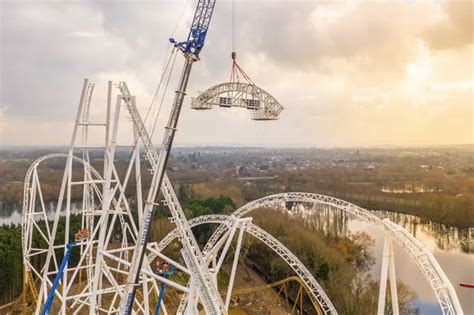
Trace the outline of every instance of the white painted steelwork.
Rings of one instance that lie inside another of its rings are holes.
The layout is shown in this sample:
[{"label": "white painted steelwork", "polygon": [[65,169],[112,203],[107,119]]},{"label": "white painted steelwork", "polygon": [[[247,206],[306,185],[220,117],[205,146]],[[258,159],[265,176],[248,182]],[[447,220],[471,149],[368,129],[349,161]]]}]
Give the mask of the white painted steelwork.
[{"label": "white painted steelwork", "polygon": [[[173,222],[176,224],[185,253],[183,257],[190,272],[197,289],[202,302],[206,310],[212,313],[223,313],[224,305],[216,286],[212,281],[208,270],[203,261],[201,252],[193,234],[188,224],[187,220],[167,175],[163,169],[161,191],[164,196],[168,207],[172,215]],[[152,167],[152,174],[155,175],[159,167],[159,156],[144,125],[139,113],[136,107],[135,100],[131,95],[127,86],[123,81],[118,86],[121,92],[121,96],[124,102],[130,118],[135,128],[138,132],[138,137],[144,146],[145,155]],[[156,191],[153,195],[149,195],[146,205],[150,216],[156,197]],[[147,242],[143,241],[140,250],[145,252]],[[136,260],[141,259],[137,255]],[[138,266],[138,260],[134,263]],[[143,230],[142,235],[147,232]],[[184,71],[189,72],[189,69]]]},{"label": "white painted steelwork", "polygon": [[[325,314],[337,314],[337,312],[326,294],[314,277],[310,272],[293,253],[274,237],[262,229],[248,221],[243,221],[233,216],[219,215],[205,215],[188,220],[191,227],[203,224],[215,223],[220,224],[228,229],[232,229],[231,236],[238,228],[257,238],[279,255],[298,275],[311,291],[311,298],[316,300]],[[157,251],[162,251],[175,239],[179,236],[179,231],[176,229],[166,235],[159,243],[155,245]],[[232,236],[229,238],[223,237],[221,240],[232,239]],[[223,252],[226,252],[225,247]]]},{"label": "white painted steelwork", "polygon": [[251,83],[233,82],[219,84],[214,86],[201,93],[197,97],[192,99],[191,108],[197,110],[210,109],[214,106],[227,107],[241,107],[251,110],[251,118],[254,120],[274,120],[278,119],[283,107],[273,96],[261,88]]},{"label": "white painted steelwork", "polygon": [[[58,273],[58,258],[75,231],[70,231],[70,218],[73,213],[72,194],[73,187],[80,187],[83,196],[77,212],[81,217],[81,228],[90,230],[90,238],[79,243],[80,259],[76,266],[66,266],[60,288],[54,293],[62,314],[70,311],[74,314],[88,310],[89,314],[103,313],[108,314],[117,313],[126,289],[130,290],[130,283],[124,281],[135,262],[131,254],[136,245],[138,237],[138,227],[132,214],[128,200],[124,193],[133,169],[135,173],[135,188],[137,192],[137,210],[139,218],[144,219],[141,181],[140,142],[154,175],[159,167],[159,156],[154,147],[136,108],[135,99],[130,93],[125,83],[118,84],[120,94],[117,99],[113,124],[111,129],[111,83],[109,83],[106,123],[89,122],[89,113],[94,86],[85,80],[69,151],[65,154],[51,154],[40,158],[31,165],[25,178],[22,224],[22,240],[25,274],[41,281],[35,313],[39,313],[45,300],[53,278]],[[264,242],[289,264],[311,290],[312,296],[325,314],[337,314],[328,297],[304,265],[285,247],[276,239],[250,222],[244,216],[255,209],[264,208],[285,208],[287,202],[301,202],[324,206],[343,211],[380,228],[386,233],[388,243],[386,247],[383,274],[387,273],[393,291],[395,273],[393,253],[390,249],[391,242],[395,241],[413,258],[435,293],[444,314],[463,314],[454,289],[432,254],[405,229],[388,220],[383,220],[364,209],[336,198],[308,193],[284,193],[265,197],[246,204],[229,216],[206,216],[187,221],[168,177],[164,172],[161,190],[177,227],[158,244],[147,244],[142,266],[139,270],[137,282],[142,298],[134,303],[137,313],[148,313],[159,292],[158,283],[164,282],[185,293],[177,313],[196,313],[200,302],[211,314],[225,314],[229,306],[229,293],[232,289],[234,279],[238,275],[236,263],[244,231]],[[42,161],[59,158],[67,159],[58,201],[53,220],[49,217],[43,198],[38,168]],[[118,117],[122,104],[126,108],[133,124],[134,140],[132,154],[123,179],[118,176],[114,163],[114,153],[117,145]],[[104,176],[90,165],[88,136],[90,127],[105,127],[104,162]],[[237,231],[238,239],[225,304],[217,291],[216,277]],[[190,275],[190,282],[187,287],[161,277],[153,273],[149,263],[157,256],[168,261],[178,269]],[[190,227],[202,223],[221,223],[201,253]],[[176,237],[181,241],[185,267],[163,254],[164,245]],[[73,163],[79,165],[83,172],[80,179],[73,177]],[[58,240],[57,231],[61,220],[64,220],[64,237]],[[385,296],[386,276],[382,276],[381,282],[380,301]],[[39,267],[32,262],[38,256],[45,257],[46,264]],[[39,246],[32,242],[34,234],[39,236],[46,246]],[[121,240],[114,240],[113,229],[118,226]],[[82,143],[75,142],[82,131]],[[397,295],[392,292],[392,300],[396,301]],[[155,196],[145,204],[154,203]],[[393,305],[393,311],[397,313],[397,306]]]},{"label": "white painted steelwork", "polygon": [[[128,266],[122,262],[105,259],[101,256],[116,254],[117,259],[129,262],[129,250],[125,249],[136,241],[137,229],[127,199],[124,194],[132,167],[136,161],[134,157],[138,152],[134,151],[123,182],[119,177],[114,165],[113,156],[118,126],[118,113],[116,109],[113,132],[110,140],[110,103],[112,83],[109,82],[109,98],[107,104],[106,123],[89,122],[89,114],[94,85],[85,80],[70,147],[68,153],[49,154],[38,159],[30,166],[25,177],[22,222],[22,243],[24,271],[31,283],[40,280],[38,299],[35,311],[36,315],[40,312],[52,284],[52,280],[58,272],[58,261],[76,231],[71,230],[71,215],[80,216],[80,228],[89,230],[90,234],[89,238],[78,243],[72,254],[79,252],[79,262],[65,265],[61,284],[55,292],[55,303],[62,315],[67,312],[110,313],[114,313],[124,286],[123,275],[128,273]],[[43,199],[39,168],[41,163],[53,159],[66,159],[66,165],[58,201],[54,212],[49,212]],[[101,147],[104,153],[105,179],[95,168],[90,165],[88,137],[90,127],[105,127],[105,144]],[[142,293],[145,301],[149,294],[158,295],[158,287],[155,279],[148,277]],[[73,188],[75,193],[82,192],[82,201],[73,202],[72,195]],[[144,301],[137,307],[149,312],[149,303]],[[149,272],[148,260],[142,271]],[[45,261],[43,265],[38,266],[37,261]],[[82,169],[82,176],[77,168]],[[117,102],[117,110],[121,102]]]},{"label": "white painted steelwork", "polygon": [[[343,211],[356,217],[367,223],[371,224],[378,227],[382,230],[406,252],[415,262],[432,289],[437,299],[443,314],[451,315],[463,313],[460,303],[454,288],[432,253],[419,241],[405,229],[387,219],[382,219],[367,210],[345,201],[333,197],[311,193],[297,192],[291,192],[272,195],[251,202],[243,206],[234,212],[232,216],[239,218],[257,209],[266,208],[274,208],[285,209],[286,202],[300,202],[324,205]],[[204,248],[203,253],[205,255],[213,248],[227,229],[226,225],[222,225],[217,228]]]}]

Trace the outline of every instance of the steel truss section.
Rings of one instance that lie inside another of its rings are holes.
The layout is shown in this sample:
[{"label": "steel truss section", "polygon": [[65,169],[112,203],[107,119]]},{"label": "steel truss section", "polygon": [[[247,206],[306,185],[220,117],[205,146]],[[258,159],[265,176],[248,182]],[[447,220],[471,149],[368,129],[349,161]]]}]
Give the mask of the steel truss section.
[{"label": "steel truss section", "polygon": [[[59,264],[57,256],[61,257],[75,232],[71,230],[71,215],[78,214],[81,220],[81,229],[88,229],[91,235],[85,240],[78,242],[74,251],[79,252],[79,262],[66,264],[60,284],[55,292],[55,304],[59,309],[59,313],[87,311],[91,314],[106,313],[114,313],[123,287],[123,275],[128,273],[128,266],[123,262],[129,262],[129,252],[120,248],[125,248],[136,241],[137,229],[127,199],[124,194],[132,168],[137,159],[132,158],[122,183],[113,164],[113,154],[116,143],[116,132],[118,125],[118,115],[114,121],[114,131],[110,140],[110,107],[112,82],[109,82],[106,123],[89,122],[89,114],[94,85],[85,80],[78,109],[70,147],[67,154],[50,154],[39,158],[30,166],[25,177],[22,222],[22,244],[25,274],[30,276],[25,278],[24,297],[29,284],[36,280],[40,282],[39,293],[32,292],[37,298],[35,314],[40,312],[52,284],[52,280],[59,271]],[[43,198],[38,169],[41,163],[48,159],[67,159],[57,206],[51,218]],[[105,141],[102,147],[95,147],[104,151],[104,178],[89,162],[89,151],[88,136],[90,127],[105,127]],[[144,312],[149,311],[148,294],[158,294],[157,281],[152,277],[148,277],[142,293],[143,301],[136,306]],[[74,204],[71,197],[73,189],[82,192],[82,201]],[[103,258],[104,254],[109,255],[113,252],[118,255],[119,262]],[[83,175],[79,180],[73,172],[77,173],[77,168],[73,167],[73,163],[83,169]],[[33,261],[42,256],[46,264],[39,267]],[[63,229],[64,236],[58,233],[59,228]],[[150,270],[147,264],[142,272]],[[117,229],[121,232],[116,234],[112,233]],[[134,156],[138,154],[135,149]]]},{"label": "steel truss section", "polygon": [[251,119],[256,120],[275,120],[279,118],[279,115],[284,108],[273,96],[261,88],[251,83],[233,82],[228,82],[226,83],[218,84],[208,89],[195,98],[192,99],[191,106],[192,109],[210,109],[214,106],[227,107],[239,107],[246,108],[252,111]]},{"label": "steel truss section", "polygon": [[[188,223],[175,192],[165,171],[162,183],[161,190],[172,215],[172,221],[175,223],[180,234],[180,239],[183,247],[184,253],[183,257],[190,272],[192,278],[205,309],[212,313],[225,313],[224,309],[224,305],[216,286],[212,281],[211,277],[202,257],[202,254]],[[127,110],[134,127],[138,132],[138,137],[144,146],[146,159],[150,162],[151,170],[153,174],[157,171],[158,167],[159,156],[154,146],[136,107],[135,100],[131,95],[126,83],[121,81],[118,87],[121,93],[121,97]]]},{"label": "steel truss section", "polygon": [[[190,226],[194,227],[199,225],[212,223],[217,224],[221,224],[227,228],[242,229],[249,234],[255,237],[264,243],[276,253],[290,266],[306,285],[311,293],[310,297],[314,302],[320,306],[324,314],[337,314],[337,312],[326,294],[314,277],[295,255],[279,241],[267,232],[250,222],[240,221],[236,217],[223,215],[204,215],[188,221]],[[162,251],[175,239],[179,237],[179,231],[176,229],[166,235],[156,246],[156,251]],[[223,240],[227,239],[224,236]],[[154,257],[150,256],[151,260]]]},{"label": "steel truss section", "polygon": [[[239,218],[244,216],[252,211],[263,208],[273,208],[286,209],[285,204],[288,202],[299,202],[330,206],[331,208],[340,210],[356,217],[367,223],[378,227],[386,233],[414,260],[435,294],[443,314],[451,315],[456,314],[464,314],[454,288],[432,253],[412,235],[405,229],[387,219],[383,219],[375,215],[367,210],[345,201],[333,197],[311,193],[297,192],[291,192],[272,195],[255,200],[243,206],[235,211],[232,216]],[[203,251],[204,256],[214,247],[227,229],[227,225],[220,225],[211,236]]]}]

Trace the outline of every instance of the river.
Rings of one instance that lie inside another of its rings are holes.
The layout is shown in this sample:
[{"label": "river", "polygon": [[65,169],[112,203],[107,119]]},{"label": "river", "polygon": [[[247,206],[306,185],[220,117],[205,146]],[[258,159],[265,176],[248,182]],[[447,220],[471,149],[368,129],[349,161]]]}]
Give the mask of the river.
[{"label": "river", "polygon": [[[416,216],[386,211],[372,211],[380,217],[386,217],[405,228],[427,247],[432,253],[450,280],[456,291],[465,315],[474,315],[474,289],[463,288],[459,286],[460,281],[474,283],[474,227],[468,228],[458,228],[430,221]],[[372,249],[372,253],[376,260],[370,272],[374,279],[380,279],[382,253],[384,237],[384,232],[378,227],[370,225],[361,220],[337,211],[318,211],[317,217],[308,213],[314,213],[308,208],[301,205],[291,208],[298,215],[302,215],[305,219],[305,224],[311,224],[312,228],[325,230],[330,229],[332,233],[337,233],[341,235],[348,233],[365,232],[375,240]],[[413,305],[419,309],[421,314],[442,314],[434,293],[418,267],[409,255],[395,243],[394,248],[397,279],[410,287],[417,294]]]},{"label": "river", "polygon": [[[474,314],[474,289],[463,288],[457,285],[461,282],[474,282],[474,255],[473,244],[474,228],[466,229],[458,229],[423,220],[418,217],[394,213],[389,213],[388,217],[408,230],[431,251],[455,288],[465,314]],[[434,294],[415,262],[401,248],[394,246],[397,278],[414,290],[417,296],[416,306],[420,308],[422,314],[442,314]],[[369,226],[357,220],[351,220],[348,227],[352,231],[365,231],[375,239],[373,253],[377,259],[372,269],[373,276],[379,279],[380,275],[381,252],[382,253],[384,233],[373,226]]]}]

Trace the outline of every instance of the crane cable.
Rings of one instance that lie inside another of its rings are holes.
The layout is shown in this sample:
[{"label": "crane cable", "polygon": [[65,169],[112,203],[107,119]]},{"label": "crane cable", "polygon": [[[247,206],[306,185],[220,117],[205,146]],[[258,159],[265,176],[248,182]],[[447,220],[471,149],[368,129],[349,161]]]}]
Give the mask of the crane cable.
[{"label": "crane cable", "polygon": [[240,82],[240,76],[252,85],[256,85],[253,81],[246,73],[240,65],[236,62],[237,57],[236,48],[236,5],[235,0],[232,0],[232,6],[231,13],[232,17],[231,19],[232,23],[231,28],[231,40],[232,52],[231,54],[232,62],[230,78],[230,82]]},{"label": "crane cable", "polygon": [[[173,59],[166,83],[165,89],[162,96],[154,121],[153,125],[151,123],[154,119],[150,118],[150,127],[152,127],[153,132],[149,135],[151,141],[157,123],[168,87],[172,73],[174,68],[174,64],[176,60],[178,49],[175,47],[170,43],[168,43],[167,48],[163,62],[163,66],[161,71],[158,84],[156,88],[151,102],[147,110],[141,129],[145,129],[148,118],[151,117],[155,116],[153,108],[154,108],[156,100],[158,99],[160,89],[171,62]],[[171,37],[173,37],[180,23],[184,16],[186,10],[191,0],[187,0],[175,24],[171,33]],[[134,139],[130,156],[130,160],[133,154],[133,153],[137,147],[140,137],[137,137],[137,139]],[[136,181],[141,180],[142,174],[140,173]],[[126,172],[125,168],[121,177],[123,178]],[[174,47],[173,48],[170,55],[170,47]],[[144,130],[139,130],[138,133],[139,134]],[[136,191],[134,196],[136,198]]]},{"label": "crane cable", "polygon": [[[152,111],[155,105],[155,103],[158,98],[159,92],[165,77],[165,76],[168,71],[173,55],[176,55],[177,49],[173,48],[171,55],[166,59],[168,59],[164,64],[161,72],[159,81],[153,97],[151,102],[148,108],[140,130],[138,130],[137,135],[141,134],[144,128],[145,130],[146,128],[147,119],[153,116]],[[140,140],[139,136],[134,140],[131,147],[132,147],[129,157],[131,160],[133,153],[136,149]],[[124,168],[121,178],[124,178],[128,168]],[[140,173],[137,180],[141,180],[141,175]],[[171,76],[171,71],[169,71],[169,76]],[[158,118],[156,116],[155,125]],[[159,106],[161,109],[162,101]],[[164,94],[167,93],[165,89]],[[151,140],[151,134],[150,137]],[[158,112],[159,113],[160,109]]]},{"label": "crane cable", "polygon": [[230,82],[238,82],[240,81],[238,73],[236,70],[236,64],[237,66],[236,60],[237,54],[236,56],[235,37],[236,11],[235,0],[232,0],[231,5],[231,48],[232,52],[231,55],[232,61],[230,78]]},{"label": "crane cable", "polygon": [[235,0],[232,0],[232,27],[231,31],[232,43],[232,52],[235,52],[235,27],[236,11]]},{"label": "crane cable", "polygon": [[[169,75],[168,77],[166,86],[164,91],[162,97],[160,104],[157,111],[155,121],[153,125],[153,132],[155,128],[161,111],[162,106],[164,97],[165,97],[170,79],[172,73],[174,68],[174,63],[176,59],[176,54],[177,50],[175,46],[171,53],[170,59],[168,59],[168,63],[170,62],[173,54],[175,54],[174,58]],[[190,0],[187,0],[174,26],[170,36],[168,37],[172,38],[174,37],[177,29],[181,21],[190,2]],[[168,45],[167,46],[167,50],[165,56],[165,61],[170,51],[170,47],[174,45],[170,44]],[[153,99],[152,104],[153,102],[157,96],[159,87],[158,87],[155,93],[154,100]],[[165,74],[165,71],[162,71],[162,77],[161,75],[160,84],[162,79]],[[150,137],[152,137],[154,132],[150,133]],[[151,124],[150,122],[150,126],[151,128]]]},{"label": "crane cable", "polygon": [[152,138],[154,134],[157,124],[160,112],[161,112],[162,106],[164,102],[164,98],[165,98],[173,71],[176,60],[177,54],[177,50],[175,50],[174,56],[166,83],[161,99],[156,116],[150,136]]},{"label": "crane cable", "polygon": [[[144,128],[152,110],[155,104],[155,102],[158,97],[159,91],[163,82],[163,80],[167,71],[173,56],[177,51],[176,47],[173,48],[169,56],[170,49],[173,45],[170,43],[168,43],[167,48],[163,62],[163,66],[160,75],[158,84],[155,90],[154,95],[150,104],[148,107],[147,112],[143,121],[143,128]],[[181,13],[176,22],[171,33],[171,37],[173,37],[181,21],[190,2],[190,0],[187,0],[181,12]],[[156,119],[158,119],[158,116],[161,110],[161,106],[164,98],[162,98],[157,115]],[[173,69],[174,63],[173,60],[173,65],[169,75],[167,83],[169,83],[169,78]],[[137,144],[135,140],[134,147],[135,148]],[[166,94],[166,88],[165,90],[163,94]],[[153,113],[151,116],[154,117]]]}]

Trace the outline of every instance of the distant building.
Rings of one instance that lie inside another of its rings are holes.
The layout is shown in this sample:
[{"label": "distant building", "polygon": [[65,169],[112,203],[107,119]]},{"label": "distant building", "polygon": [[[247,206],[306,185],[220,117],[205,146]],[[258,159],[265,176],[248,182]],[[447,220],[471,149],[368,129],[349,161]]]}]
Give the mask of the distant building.
[{"label": "distant building", "polygon": [[269,166],[268,164],[263,164],[265,165],[259,165],[258,168],[259,171],[268,171],[270,167]]}]

